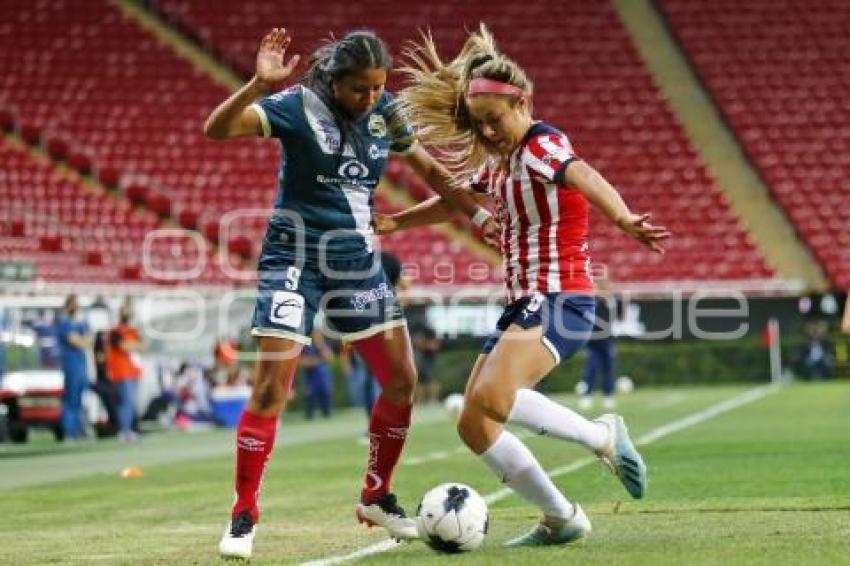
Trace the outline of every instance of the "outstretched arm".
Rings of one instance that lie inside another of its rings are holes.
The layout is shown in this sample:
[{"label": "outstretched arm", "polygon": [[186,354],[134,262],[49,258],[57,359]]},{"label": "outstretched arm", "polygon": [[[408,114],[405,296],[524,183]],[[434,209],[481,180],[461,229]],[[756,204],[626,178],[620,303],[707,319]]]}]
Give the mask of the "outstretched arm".
[{"label": "outstretched arm", "polygon": [[406,222],[417,222],[404,227],[410,227],[439,222],[449,219],[451,210],[459,210],[472,220],[473,224],[480,228],[484,237],[488,241],[498,235],[499,231],[498,223],[487,210],[480,206],[470,191],[466,190],[455,181],[449,171],[423,148],[419,146],[404,157],[406,161],[437,193],[442,199],[425,201],[422,208],[415,207],[409,211]]},{"label": "outstretched arm", "polygon": [[262,128],[259,115],[248,107],[268,91],[274,84],[282,82],[289,77],[300,59],[298,55],[293,56],[288,62],[284,63],[285,52],[291,40],[284,28],[275,28],[262,39],[257,56],[256,72],[252,79],[222,103],[210,114],[204,126],[205,136],[215,139],[226,139],[250,135],[262,135]]},{"label": "outstretched arm", "polygon": [[568,164],[565,171],[563,180],[558,179],[559,184],[576,187],[595,206],[599,209],[624,232],[658,253],[664,253],[664,249],[661,244],[672,235],[664,226],[655,226],[649,223],[650,214],[638,214],[631,212],[619,193],[602,175],[584,161],[576,160]]},{"label": "outstretched arm", "polygon": [[431,198],[401,212],[390,215],[376,214],[375,219],[376,231],[381,235],[390,233],[399,230],[404,230],[416,227],[445,222],[450,220],[454,210],[441,196],[436,195]]}]

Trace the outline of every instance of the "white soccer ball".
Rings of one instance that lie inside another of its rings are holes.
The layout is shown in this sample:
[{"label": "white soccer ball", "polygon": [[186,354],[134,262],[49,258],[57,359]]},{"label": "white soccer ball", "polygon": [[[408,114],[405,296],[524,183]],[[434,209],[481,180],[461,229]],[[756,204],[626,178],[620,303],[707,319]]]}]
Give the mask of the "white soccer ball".
[{"label": "white soccer ball", "polygon": [[615,388],[618,393],[623,394],[628,394],[634,392],[634,383],[632,379],[628,376],[623,375],[617,378],[615,382]]},{"label": "white soccer ball", "polygon": [[449,414],[456,419],[459,417],[464,405],[464,395],[457,393],[452,393],[445,398],[443,402],[445,408]]},{"label": "white soccer ball", "polygon": [[434,550],[445,553],[458,553],[474,550],[481,546],[487,532],[489,524],[487,504],[481,496],[472,488],[466,485],[457,483],[446,483],[433,488],[425,494],[418,508],[416,522],[421,539]]}]

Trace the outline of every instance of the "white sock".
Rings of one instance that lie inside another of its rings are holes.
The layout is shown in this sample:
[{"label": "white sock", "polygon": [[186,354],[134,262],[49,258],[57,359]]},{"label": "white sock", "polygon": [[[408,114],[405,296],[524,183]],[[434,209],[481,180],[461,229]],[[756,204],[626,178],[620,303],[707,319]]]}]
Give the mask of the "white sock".
[{"label": "white sock", "polygon": [[605,447],[609,440],[610,430],[603,424],[590,421],[572,410],[553,401],[541,394],[531,389],[519,389],[516,394],[515,401],[507,420],[539,434],[579,443],[592,450],[597,451]]},{"label": "white sock", "polygon": [[495,443],[479,456],[501,480],[523,498],[540,508],[546,516],[568,519],[573,516],[574,510],[573,506],[556,487],[527,447],[515,436],[507,431],[503,431]]}]

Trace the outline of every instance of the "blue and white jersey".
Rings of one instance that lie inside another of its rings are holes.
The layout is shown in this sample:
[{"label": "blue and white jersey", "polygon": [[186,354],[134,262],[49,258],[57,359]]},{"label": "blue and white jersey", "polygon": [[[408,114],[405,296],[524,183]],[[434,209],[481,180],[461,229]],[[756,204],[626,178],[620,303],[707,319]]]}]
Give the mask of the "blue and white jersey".
[{"label": "blue and white jersey", "polygon": [[275,204],[275,210],[266,233],[261,262],[293,257],[302,248],[303,257],[309,260],[317,258],[320,248],[327,259],[349,258],[371,252],[371,214],[374,192],[383,171],[389,152],[402,153],[412,151],[414,144],[412,129],[393,102],[393,96],[386,92],[370,111],[353,124],[362,137],[362,146],[357,156],[350,139],[340,153],[342,137],[331,112],[317,94],[304,85],[297,85],[258,101],[252,107],[260,117],[264,136],[281,139],[281,155],[279,177],[279,191]]}]

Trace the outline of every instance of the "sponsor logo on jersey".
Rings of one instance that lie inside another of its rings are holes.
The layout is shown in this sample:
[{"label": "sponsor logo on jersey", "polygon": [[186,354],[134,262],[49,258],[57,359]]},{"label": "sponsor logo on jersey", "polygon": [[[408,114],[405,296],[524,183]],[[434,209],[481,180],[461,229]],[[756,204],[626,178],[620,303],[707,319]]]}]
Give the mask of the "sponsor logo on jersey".
[{"label": "sponsor logo on jersey", "polygon": [[341,164],[338,170],[338,174],[343,177],[356,183],[358,181],[367,178],[369,174],[369,170],[367,166],[355,159],[351,159]]},{"label": "sponsor logo on jersey", "polygon": [[270,320],[274,323],[295,328],[299,328],[302,324],[304,312],[304,297],[296,293],[285,291],[275,291],[272,297],[272,303],[270,311]]},{"label": "sponsor logo on jersey", "polygon": [[332,177],[320,174],[316,176],[317,182],[329,185],[335,185],[363,187],[373,187],[377,185],[379,179],[370,178],[370,172],[368,167],[361,162],[355,159],[349,159],[340,165],[337,171],[339,177]]},{"label": "sponsor logo on jersey", "polygon": [[324,139],[325,145],[330,151],[334,153],[339,151],[341,140],[341,138],[339,130],[333,122],[326,119],[320,118],[316,121],[318,122],[319,133]]},{"label": "sponsor logo on jersey", "polygon": [[372,160],[385,159],[389,156],[389,151],[387,148],[383,149],[379,148],[376,144],[371,144],[369,148],[369,156]]},{"label": "sponsor logo on jersey", "polygon": [[387,298],[394,297],[394,293],[391,287],[386,283],[381,283],[380,285],[372,289],[365,291],[356,293],[351,297],[351,302],[355,310],[359,312],[364,311],[368,304]]},{"label": "sponsor logo on jersey", "polygon": [[383,116],[379,114],[372,114],[369,118],[367,128],[370,134],[375,137],[382,138],[387,136],[387,123]]}]

